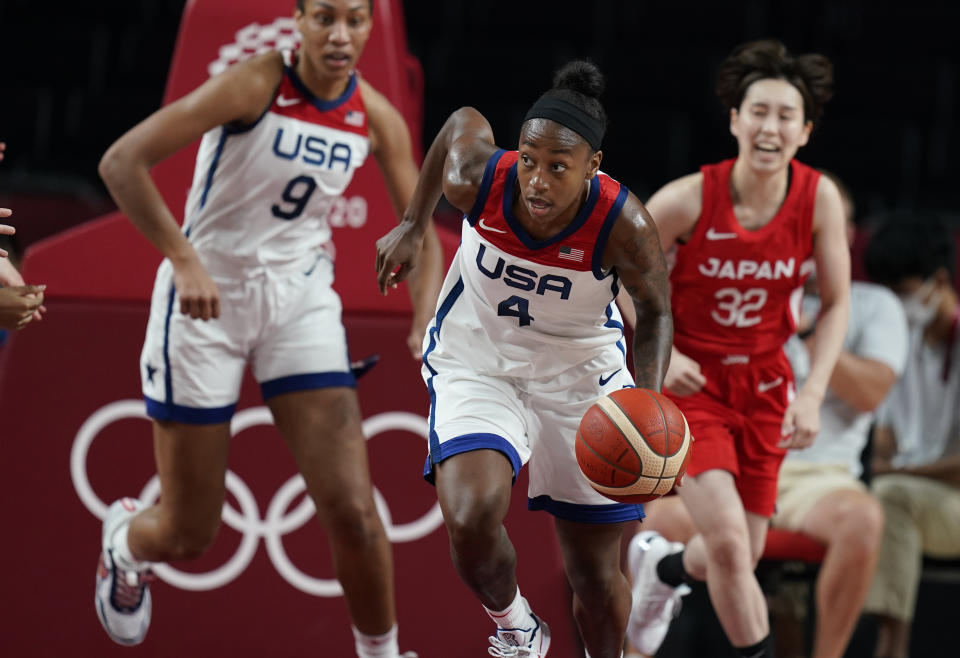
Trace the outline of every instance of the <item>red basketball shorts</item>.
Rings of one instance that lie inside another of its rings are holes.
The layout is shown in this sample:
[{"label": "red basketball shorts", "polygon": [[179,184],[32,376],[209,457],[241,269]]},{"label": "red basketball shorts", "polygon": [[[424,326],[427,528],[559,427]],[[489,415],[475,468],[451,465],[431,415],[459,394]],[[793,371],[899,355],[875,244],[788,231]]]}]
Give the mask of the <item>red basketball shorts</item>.
[{"label": "red basketball shorts", "polygon": [[734,475],[739,494],[746,510],[765,517],[773,516],[776,501],[778,472],[786,451],[778,447],[784,413],[795,392],[792,370],[782,351],[758,356],[752,355],[703,356],[681,350],[699,363],[707,382],[702,390],[692,396],[677,396],[668,390],[664,391],[684,413],[695,441],[686,473],[691,477],[715,468],[725,470]]}]

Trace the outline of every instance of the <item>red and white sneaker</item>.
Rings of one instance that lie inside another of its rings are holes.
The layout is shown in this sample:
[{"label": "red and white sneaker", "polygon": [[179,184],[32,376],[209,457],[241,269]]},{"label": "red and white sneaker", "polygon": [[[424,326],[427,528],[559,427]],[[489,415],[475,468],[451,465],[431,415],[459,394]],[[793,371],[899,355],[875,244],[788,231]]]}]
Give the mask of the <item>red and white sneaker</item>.
[{"label": "red and white sneaker", "polygon": [[529,628],[516,628],[508,629],[498,628],[496,636],[489,636],[489,641],[491,645],[488,649],[488,653],[496,658],[544,658],[547,654],[550,644],[550,630],[546,623],[530,612],[531,622]]},{"label": "red and white sneaker", "polygon": [[136,645],[143,641],[149,627],[152,605],[149,583],[153,578],[146,562],[139,568],[119,565],[115,548],[112,541],[116,532],[144,507],[137,499],[125,498],[112,503],[103,524],[102,549],[96,575],[95,608],[102,625],[112,640],[123,645]]}]

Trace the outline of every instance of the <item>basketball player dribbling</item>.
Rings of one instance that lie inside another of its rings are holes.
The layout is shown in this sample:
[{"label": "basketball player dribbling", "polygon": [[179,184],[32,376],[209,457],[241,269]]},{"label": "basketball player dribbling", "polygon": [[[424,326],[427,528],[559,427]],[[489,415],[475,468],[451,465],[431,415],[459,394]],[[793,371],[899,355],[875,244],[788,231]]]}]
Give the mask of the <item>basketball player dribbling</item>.
[{"label": "basketball player dribbling", "polygon": [[[231,420],[246,363],[250,363],[276,424],[292,452],[330,541],[336,577],[343,586],[359,657],[398,657],[391,548],[375,507],[360,414],[337,295],[332,288],[333,266],[324,246],[332,234],[325,215],[370,152],[383,172],[395,209],[406,208],[416,184],[417,171],[405,122],[387,100],[353,71],[372,28],[372,0],[298,0],[294,15],[303,43],[295,52],[270,52],[237,64],[143,121],[119,139],[102,158],[101,173],[119,207],[166,258],[158,270],[141,364],[143,391],[154,428],[155,455],[162,488],[162,499],[150,508],[129,497],[113,503],[105,520],[96,595],[98,617],[112,639],[126,645],[142,643],[150,621],[151,600],[145,577],[151,563],[195,558],[204,552],[217,534],[224,497]],[[149,167],[202,136],[182,233],[150,177]],[[435,235],[426,224],[411,243],[416,250],[426,235],[423,271],[411,290],[416,318],[431,316],[439,286],[440,249]]]},{"label": "basketball player dribbling", "polygon": [[[841,197],[834,182],[792,158],[806,142],[831,93],[832,66],[825,57],[813,54],[793,56],[777,41],[756,41],[737,47],[720,66],[716,93],[729,110],[730,130],[738,144],[738,156],[666,184],[648,202],[665,250],[676,245],[676,261],[670,276],[675,327],[674,347],[664,389],[685,414],[695,440],[683,487],[677,490],[698,531],[685,548],[651,532],[642,532],[631,541],[627,559],[634,582],[634,604],[627,633],[635,647],[649,656],[658,650],[689,581],[705,579],[715,611],[730,641],[744,657],[770,656],[767,606],[754,573],[774,508],[779,467],[786,450],[808,447],[819,430],[819,407],[843,342],[849,305],[849,264]],[[822,306],[808,380],[795,392],[792,373],[781,347],[795,330],[808,259],[816,263]]]},{"label": "basketball player dribbling", "polygon": [[518,151],[498,150],[488,121],[473,108],[462,108],[449,117],[426,156],[413,201],[400,225],[378,242],[378,279],[383,292],[400,280],[416,260],[416,239],[442,194],[464,213],[460,247],[448,274],[424,346],[423,373],[431,399],[429,453],[424,476],[434,482],[449,535],[454,566],[497,625],[488,652],[495,656],[545,657],[551,642],[548,627],[531,609],[517,586],[515,552],[503,525],[513,482],[524,463],[529,462],[529,507],[552,513],[574,599],[574,613],[586,648],[593,658],[620,657],[630,603],[630,589],[619,568],[620,537],[624,524],[642,518],[642,506],[614,503],[592,490],[573,457],[575,436],[580,419],[597,397],[634,384],[627,368],[620,313],[613,302],[622,283],[633,299],[640,317],[633,346],[637,385],[659,391],[666,370],[672,335],[666,267],[655,227],[641,203],[618,182],[599,171],[606,120],[600,100],[603,75],[589,62],[570,62],[555,75],[554,84],[527,112],[520,134]]}]

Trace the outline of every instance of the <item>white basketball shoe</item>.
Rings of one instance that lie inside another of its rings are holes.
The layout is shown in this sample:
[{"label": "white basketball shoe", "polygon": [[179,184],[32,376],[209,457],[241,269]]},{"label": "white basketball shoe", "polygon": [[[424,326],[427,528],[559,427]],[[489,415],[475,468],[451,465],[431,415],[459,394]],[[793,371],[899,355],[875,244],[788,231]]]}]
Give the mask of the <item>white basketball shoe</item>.
[{"label": "white basketball shoe", "polygon": [[118,556],[113,540],[116,532],[143,508],[141,501],[131,498],[123,498],[111,504],[103,524],[102,549],[96,577],[95,606],[100,622],[112,640],[123,645],[136,645],[143,641],[148,630],[151,616],[152,602],[148,582],[152,577],[147,564],[143,563],[142,568],[133,568],[118,563]]},{"label": "white basketball shoe", "polygon": [[547,654],[550,644],[550,631],[548,625],[530,612],[531,623],[527,628],[514,628],[508,629],[498,628],[496,636],[489,636],[489,641],[491,645],[488,649],[489,654],[497,658],[544,658]]},{"label": "white basketball shoe", "polygon": [[654,531],[645,531],[637,534],[631,541],[628,550],[628,568],[633,579],[632,596],[632,605],[627,627],[627,635],[631,642],[643,655],[654,655],[665,639],[672,619],[679,614],[682,597],[691,591],[685,583],[675,588],[662,582],[657,574],[657,565],[662,558],[683,549],[683,544],[669,541]]}]

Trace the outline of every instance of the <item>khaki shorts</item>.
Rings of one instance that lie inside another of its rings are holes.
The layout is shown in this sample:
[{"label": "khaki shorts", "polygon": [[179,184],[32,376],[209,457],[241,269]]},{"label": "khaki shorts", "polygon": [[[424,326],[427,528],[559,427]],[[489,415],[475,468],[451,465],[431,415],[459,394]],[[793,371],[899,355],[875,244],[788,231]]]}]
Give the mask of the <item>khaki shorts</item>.
[{"label": "khaki shorts", "polygon": [[800,531],[803,522],[808,514],[824,496],[836,491],[851,490],[864,492],[867,490],[863,482],[851,474],[847,465],[838,463],[821,463],[785,461],[781,467],[778,485],[777,510],[771,520],[771,526],[785,530]]}]

